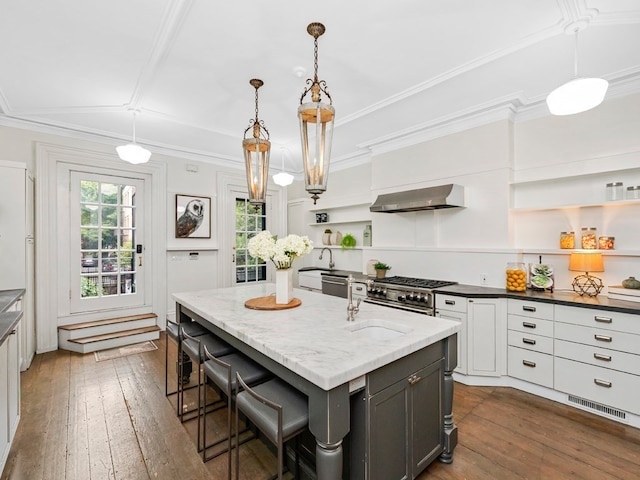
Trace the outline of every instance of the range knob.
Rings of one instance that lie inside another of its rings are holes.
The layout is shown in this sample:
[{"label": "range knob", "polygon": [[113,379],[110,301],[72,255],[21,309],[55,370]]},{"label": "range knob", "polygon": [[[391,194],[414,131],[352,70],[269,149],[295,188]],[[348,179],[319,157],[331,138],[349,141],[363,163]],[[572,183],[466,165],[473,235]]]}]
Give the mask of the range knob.
[{"label": "range knob", "polygon": [[401,302],[405,302],[405,296],[403,295],[398,295],[397,298],[398,301]]},{"label": "range knob", "polygon": [[423,303],[426,303],[427,298],[426,295],[420,295],[418,300]]}]

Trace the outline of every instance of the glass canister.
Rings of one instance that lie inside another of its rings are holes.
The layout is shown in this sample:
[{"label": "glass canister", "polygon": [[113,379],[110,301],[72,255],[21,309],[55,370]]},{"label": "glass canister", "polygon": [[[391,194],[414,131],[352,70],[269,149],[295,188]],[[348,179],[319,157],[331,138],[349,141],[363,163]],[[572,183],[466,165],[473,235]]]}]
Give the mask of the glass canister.
[{"label": "glass canister", "polygon": [[506,291],[522,292],[526,291],[527,275],[525,264],[523,263],[512,262],[507,264],[506,273]]},{"label": "glass canister", "polygon": [[613,250],[615,246],[615,237],[609,236],[600,236],[599,239],[598,244],[598,248],[602,250]]},{"label": "glass canister", "polygon": [[613,201],[622,200],[624,191],[622,182],[614,182],[606,184],[606,197],[607,201]]},{"label": "glass canister", "polygon": [[575,233],[572,231],[568,232],[561,232],[560,239],[560,248],[563,249],[574,249],[575,247]]},{"label": "glass canister", "polygon": [[597,249],[598,244],[597,243],[597,231],[596,227],[582,227],[581,232],[581,249]]},{"label": "glass canister", "polygon": [[640,199],[640,186],[628,186],[626,190],[626,199],[631,200],[633,200]]}]

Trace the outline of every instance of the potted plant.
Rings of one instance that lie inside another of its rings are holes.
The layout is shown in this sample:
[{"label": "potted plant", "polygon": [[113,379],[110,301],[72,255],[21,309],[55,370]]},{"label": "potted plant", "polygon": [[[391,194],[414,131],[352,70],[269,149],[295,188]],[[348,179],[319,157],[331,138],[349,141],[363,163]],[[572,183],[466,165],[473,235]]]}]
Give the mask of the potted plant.
[{"label": "potted plant", "polygon": [[376,262],[374,266],[374,268],[376,271],[376,277],[379,278],[384,278],[387,270],[391,269],[391,266],[383,262]]}]

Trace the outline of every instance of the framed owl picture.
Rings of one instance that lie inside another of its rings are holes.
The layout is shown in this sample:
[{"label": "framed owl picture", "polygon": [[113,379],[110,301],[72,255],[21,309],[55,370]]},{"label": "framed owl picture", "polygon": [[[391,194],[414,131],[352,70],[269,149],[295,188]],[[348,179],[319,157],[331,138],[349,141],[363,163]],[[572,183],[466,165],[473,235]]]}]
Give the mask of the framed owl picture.
[{"label": "framed owl picture", "polygon": [[211,238],[211,198],[207,197],[176,194],[175,219],[175,238],[191,238],[206,239]]}]

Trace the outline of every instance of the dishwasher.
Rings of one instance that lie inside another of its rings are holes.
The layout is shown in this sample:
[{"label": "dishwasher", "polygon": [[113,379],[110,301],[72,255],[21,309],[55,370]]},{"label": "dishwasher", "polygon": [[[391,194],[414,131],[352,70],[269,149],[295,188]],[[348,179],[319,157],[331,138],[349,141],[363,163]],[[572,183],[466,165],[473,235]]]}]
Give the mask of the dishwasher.
[{"label": "dishwasher", "polygon": [[[322,293],[347,299],[348,295],[348,289],[347,278],[348,277],[328,274],[321,274]],[[352,292],[354,300],[366,298],[367,290],[367,286],[365,282],[361,281],[353,281],[353,288]]]}]

